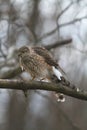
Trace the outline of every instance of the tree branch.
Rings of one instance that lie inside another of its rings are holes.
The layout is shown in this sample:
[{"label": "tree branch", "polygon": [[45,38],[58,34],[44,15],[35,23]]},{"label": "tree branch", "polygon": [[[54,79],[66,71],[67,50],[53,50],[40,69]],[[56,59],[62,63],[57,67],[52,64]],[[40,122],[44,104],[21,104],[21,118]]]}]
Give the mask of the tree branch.
[{"label": "tree branch", "polygon": [[65,23],[59,24],[59,27],[69,26],[71,24],[75,24],[73,23],[79,22],[85,19],[87,19],[87,16],[82,16],[84,17],[73,19],[75,20],[70,21]]},{"label": "tree branch", "polygon": [[[87,19],[87,16],[84,16],[80,18],[77,18],[68,22],[59,24],[59,25],[57,26],[62,27],[68,26],[77,22],[79,22],[85,19]],[[55,33],[55,32],[59,30],[58,29],[57,27],[52,30],[52,31],[45,34],[43,34],[43,36],[37,39],[39,40],[36,41],[40,41],[39,42],[45,38],[46,38],[51,35]]]},{"label": "tree branch", "polygon": [[16,68],[9,70],[6,72],[5,71],[3,75],[0,75],[1,80],[2,79],[6,79],[9,78],[7,79],[13,78],[18,75],[22,72],[21,67],[17,66]]},{"label": "tree branch", "polygon": [[57,27],[55,28],[51,31],[44,34],[43,35],[43,36],[39,37],[41,38],[38,38],[37,42],[39,42],[43,40],[43,39],[48,37],[49,36],[50,36],[55,33],[58,29]]},{"label": "tree branch", "polygon": [[57,21],[67,10],[68,12],[68,9],[72,6],[73,2],[73,0],[70,4],[61,11],[57,18]]},{"label": "tree branch", "polygon": [[64,45],[68,44],[73,41],[72,40],[71,38],[69,39],[58,41],[52,44],[44,46],[46,49],[50,50],[50,49],[58,47]]},{"label": "tree branch", "polygon": [[87,92],[83,91],[76,91],[76,89],[69,88],[69,87],[64,85],[61,83],[60,82],[56,84],[57,83],[49,83],[45,82],[33,81],[28,82],[20,80],[12,80],[4,79],[0,79],[0,88],[3,89],[10,89],[25,90],[29,90],[27,89],[35,90],[37,89],[42,90],[53,91],[62,93],[69,96],[83,100],[87,100]]}]

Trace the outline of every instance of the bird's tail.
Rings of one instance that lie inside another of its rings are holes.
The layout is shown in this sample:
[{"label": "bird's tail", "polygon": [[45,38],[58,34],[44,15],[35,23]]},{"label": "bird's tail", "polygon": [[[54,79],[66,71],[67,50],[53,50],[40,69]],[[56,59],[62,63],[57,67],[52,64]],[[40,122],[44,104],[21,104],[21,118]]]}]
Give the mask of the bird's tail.
[{"label": "bird's tail", "polygon": [[60,73],[61,73],[63,77],[66,77],[66,74],[60,66],[59,65],[55,68],[58,69]]},{"label": "bird's tail", "polygon": [[[61,93],[59,93],[55,92],[54,94],[58,102],[64,102],[65,100],[65,98],[63,94]],[[51,77],[51,82],[58,83],[60,82],[60,78],[59,80],[58,77],[54,74],[52,75],[51,75],[50,79]]]}]

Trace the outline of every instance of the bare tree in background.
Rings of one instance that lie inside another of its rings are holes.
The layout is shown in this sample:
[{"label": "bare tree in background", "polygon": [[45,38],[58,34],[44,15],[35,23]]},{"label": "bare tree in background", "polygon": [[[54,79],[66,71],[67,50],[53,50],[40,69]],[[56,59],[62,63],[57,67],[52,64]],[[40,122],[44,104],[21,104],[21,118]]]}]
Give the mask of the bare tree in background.
[{"label": "bare tree in background", "polygon": [[[86,72],[87,64],[87,57],[86,59],[87,46],[86,42],[87,38],[87,13],[86,15],[87,9],[87,4],[86,0],[67,0],[69,1],[61,0],[4,0],[0,0],[0,79],[18,79],[29,80],[30,76],[25,73],[21,73],[19,66],[17,54],[17,49],[24,45],[29,45],[34,46],[36,45],[41,46],[41,45],[46,47],[53,53],[54,57],[58,62],[65,72],[70,82],[78,87],[86,90],[87,80],[86,81],[87,75],[87,70]],[[1,110],[0,119],[0,129],[3,130],[30,130],[28,129],[35,130],[56,130],[58,129],[63,130],[67,129],[68,130],[87,130],[87,125],[86,121],[87,119],[87,110],[86,112],[87,102],[83,101],[66,96],[66,100],[65,103],[58,103],[54,97],[53,93],[45,91],[41,91],[29,90],[29,94],[26,100],[23,93],[21,90],[1,90],[0,97],[0,112]],[[66,44],[70,42],[72,44]]]}]

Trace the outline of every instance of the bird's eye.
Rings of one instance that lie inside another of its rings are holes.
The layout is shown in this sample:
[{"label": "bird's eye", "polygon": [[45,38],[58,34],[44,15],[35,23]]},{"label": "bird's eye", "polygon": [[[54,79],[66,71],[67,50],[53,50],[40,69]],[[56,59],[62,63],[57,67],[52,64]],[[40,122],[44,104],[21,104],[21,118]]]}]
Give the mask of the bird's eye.
[{"label": "bird's eye", "polygon": [[29,48],[25,47],[21,47],[19,50],[19,55],[24,53],[29,52]]}]

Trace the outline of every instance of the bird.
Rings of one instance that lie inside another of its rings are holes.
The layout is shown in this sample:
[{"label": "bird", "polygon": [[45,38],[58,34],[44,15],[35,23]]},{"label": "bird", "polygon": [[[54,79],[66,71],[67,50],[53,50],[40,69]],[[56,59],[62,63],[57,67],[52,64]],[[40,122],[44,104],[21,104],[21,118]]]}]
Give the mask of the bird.
[{"label": "bird", "polygon": [[57,62],[56,62],[52,56],[52,55],[46,48],[38,46],[22,46],[22,47],[18,49],[18,54],[20,67],[31,75],[32,79],[33,80],[38,79],[42,80],[47,79],[52,82],[56,82],[60,80],[58,78],[55,74],[53,70],[53,67],[57,69],[63,74],[65,74],[65,73],[61,68]]}]

